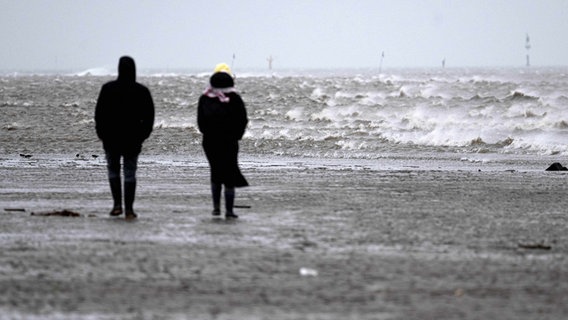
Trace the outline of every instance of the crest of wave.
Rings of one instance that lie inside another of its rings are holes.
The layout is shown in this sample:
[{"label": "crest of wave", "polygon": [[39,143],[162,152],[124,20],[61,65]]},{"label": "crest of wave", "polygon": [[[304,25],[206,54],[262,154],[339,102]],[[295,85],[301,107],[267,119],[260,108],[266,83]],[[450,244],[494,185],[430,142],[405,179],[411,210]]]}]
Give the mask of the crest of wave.
[{"label": "crest of wave", "polygon": [[107,76],[116,75],[117,73],[116,68],[110,69],[112,68],[106,67],[95,67],[97,68],[92,68],[79,72],[78,72],[73,75],[80,76]]}]

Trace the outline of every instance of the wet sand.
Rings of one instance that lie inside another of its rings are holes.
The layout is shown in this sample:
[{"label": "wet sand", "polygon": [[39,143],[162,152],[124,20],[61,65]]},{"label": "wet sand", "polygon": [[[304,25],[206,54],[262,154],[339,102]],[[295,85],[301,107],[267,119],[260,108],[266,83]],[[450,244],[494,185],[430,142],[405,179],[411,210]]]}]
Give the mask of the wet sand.
[{"label": "wet sand", "polygon": [[[0,157],[0,217],[0,312],[2,319],[443,319],[564,319],[568,311],[568,246],[566,182],[568,175],[560,172],[544,172],[548,159],[532,167],[492,166],[470,161],[425,162],[389,160],[359,161],[337,161],[308,159],[243,161],[243,172],[253,186],[237,190],[237,205],[252,207],[238,210],[241,218],[235,221],[211,218],[207,166],[199,156],[170,160],[150,156],[141,158],[136,208],[140,218],[131,222],[107,216],[111,205],[103,159],[70,155],[34,155],[30,158],[6,155]],[[81,217],[34,216],[30,213],[66,209],[81,213]]]}]

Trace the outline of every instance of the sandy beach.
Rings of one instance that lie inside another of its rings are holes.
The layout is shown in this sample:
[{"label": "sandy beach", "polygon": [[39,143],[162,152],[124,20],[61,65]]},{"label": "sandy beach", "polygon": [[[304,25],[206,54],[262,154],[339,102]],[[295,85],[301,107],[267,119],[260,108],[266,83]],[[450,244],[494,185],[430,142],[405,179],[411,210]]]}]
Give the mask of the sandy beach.
[{"label": "sandy beach", "polygon": [[[27,158],[12,154],[1,156],[0,210],[0,312],[2,319],[564,319],[568,311],[568,248],[566,184],[567,173],[543,171],[548,160],[493,165],[456,158],[436,159],[334,160],[242,157],[241,166],[252,187],[237,190],[237,205],[241,218],[233,222],[210,217],[208,167],[201,156],[174,157],[142,156],[138,175],[139,189],[135,206],[140,218],[131,222],[107,216],[111,204],[103,159],[85,155],[37,155]],[[79,213],[80,217],[41,216],[36,214],[66,209]]]}]

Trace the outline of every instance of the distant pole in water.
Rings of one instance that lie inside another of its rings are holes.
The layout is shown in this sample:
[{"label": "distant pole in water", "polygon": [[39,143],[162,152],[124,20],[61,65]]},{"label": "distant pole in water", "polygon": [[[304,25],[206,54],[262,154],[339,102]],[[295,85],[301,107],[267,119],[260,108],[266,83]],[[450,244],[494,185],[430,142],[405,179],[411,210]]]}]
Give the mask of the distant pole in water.
[{"label": "distant pole in water", "polygon": [[382,50],[380,61],[379,68],[379,74],[382,72],[382,68],[383,60],[385,56],[384,50],[383,52]]},{"label": "distant pole in water", "polygon": [[235,53],[233,53],[232,58],[231,66],[231,70],[233,70],[234,63],[236,55],[235,57]]},{"label": "distant pole in water", "polygon": [[271,54],[267,59],[268,65],[269,70],[272,70],[272,64],[274,60]]},{"label": "distant pole in water", "polygon": [[530,65],[530,60],[529,51],[531,48],[530,39],[528,33],[526,35],[525,47],[527,51],[526,58],[526,66],[529,67]]},{"label": "distant pole in water", "polygon": [[446,58],[444,57],[442,61],[442,68],[445,68]]}]

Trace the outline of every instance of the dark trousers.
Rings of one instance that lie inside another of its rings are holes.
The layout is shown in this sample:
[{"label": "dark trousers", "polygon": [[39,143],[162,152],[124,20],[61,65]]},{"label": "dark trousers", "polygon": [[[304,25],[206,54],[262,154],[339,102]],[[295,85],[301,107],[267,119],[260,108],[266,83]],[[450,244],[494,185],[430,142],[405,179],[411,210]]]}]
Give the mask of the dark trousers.
[{"label": "dark trousers", "polygon": [[115,179],[120,177],[121,158],[123,158],[124,182],[136,182],[136,172],[137,168],[138,154],[124,154],[117,152],[106,151],[106,155],[108,174],[109,179]]},{"label": "dark trousers", "polygon": [[122,203],[121,168],[121,157],[123,160],[124,184],[124,203],[127,211],[133,211],[133,205],[135,197],[136,183],[136,174],[138,157],[138,153],[124,153],[110,151],[106,151],[106,155],[108,175],[115,208],[121,207]]}]

